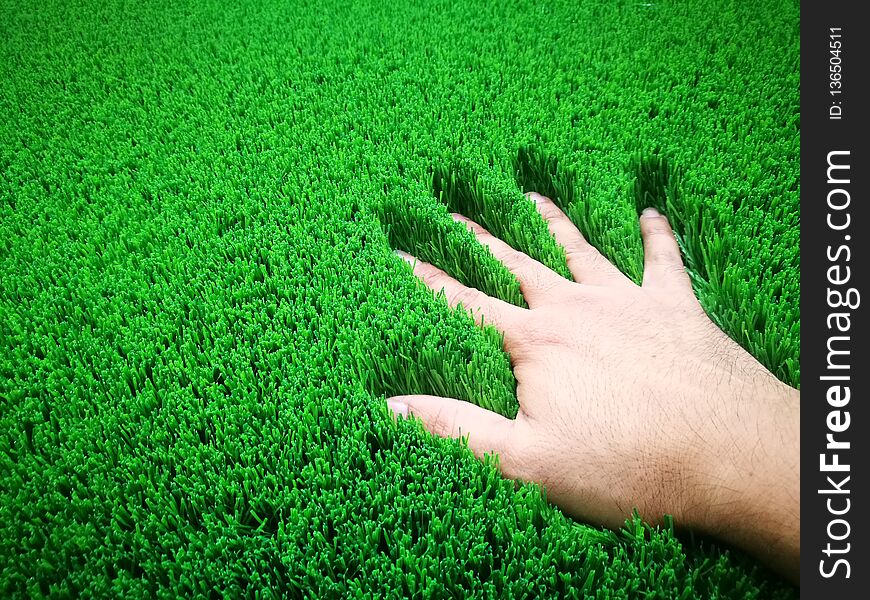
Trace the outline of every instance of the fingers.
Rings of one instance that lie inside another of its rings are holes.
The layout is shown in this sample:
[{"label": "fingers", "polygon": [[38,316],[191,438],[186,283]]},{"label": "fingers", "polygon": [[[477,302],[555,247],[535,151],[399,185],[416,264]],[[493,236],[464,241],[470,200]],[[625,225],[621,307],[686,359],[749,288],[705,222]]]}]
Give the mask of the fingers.
[{"label": "fingers", "polygon": [[424,427],[433,434],[442,437],[458,438],[467,436],[469,447],[475,455],[481,458],[488,453],[502,453],[506,450],[507,442],[510,438],[510,432],[515,422],[499,414],[482,408],[474,404],[454,399],[425,395],[394,396],[387,399],[388,406],[397,416],[406,417],[412,415],[420,419]]},{"label": "fingers", "polygon": [[478,224],[459,214],[453,214],[454,220],[464,223],[477,238],[480,243],[488,247],[495,258],[499,260],[509,271],[515,275],[520,285],[521,292],[531,308],[538,306],[554,299],[552,292],[561,285],[565,283],[564,279],[542,264],[523,253],[516,250],[503,241],[495,237]]},{"label": "fingers", "polygon": [[431,289],[437,293],[443,291],[448,304],[454,308],[460,305],[471,313],[478,323],[491,324],[503,331],[510,329],[510,325],[523,309],[498,299],[493,298],[478,290],[464,285],[440,269],[428,263],[419,261],[414,257],[402,251],[395,251],[398,255],[412,265],[414,274],[418,277]]},{"label": "fingers", "polygon": [[535,203],[536,208],[546,222],[550,232],[558,243],[563,246],[566,252],[567,264],[576,282],[583,283],[600,284],[616,278],[628,279],[589,243],[573,223],[553,201],[533,191],[526,196]]},{"label": "fingers", "polygon": [[676,239],[667,219],[655,209],[650,207],[643,210],[640,219],[640,228],[643,239],[645,264],[643,283],[643,287],[670,287],[693,293],[690,279],[685,269]]}]

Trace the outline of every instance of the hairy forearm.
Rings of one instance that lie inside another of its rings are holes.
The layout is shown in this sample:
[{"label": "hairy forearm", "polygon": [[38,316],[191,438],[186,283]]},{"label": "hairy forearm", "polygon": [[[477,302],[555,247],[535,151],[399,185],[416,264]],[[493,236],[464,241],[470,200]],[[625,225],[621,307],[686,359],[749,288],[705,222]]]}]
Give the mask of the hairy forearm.
[{"label": "hairy forearm", "polygon": [[800,471],[799,448],[800,397],[798,391],[783,385],[766,386],[754,397],[736,404],[744,409],[735,411],[726,418],[726,427],[716,427],[711,432],[711,443],[705,457],[706,467],[700,471],[705,474],[698,484],[698,508],[688,522],[695,528],[745,550],[784,575],[797,581],[800,555]]}]

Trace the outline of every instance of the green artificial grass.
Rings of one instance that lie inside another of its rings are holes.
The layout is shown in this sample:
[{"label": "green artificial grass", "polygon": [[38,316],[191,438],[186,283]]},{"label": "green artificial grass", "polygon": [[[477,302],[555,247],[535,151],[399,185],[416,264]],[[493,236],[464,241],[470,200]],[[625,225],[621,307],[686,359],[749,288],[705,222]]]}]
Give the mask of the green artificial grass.
[{"label": "green artificial grass", "polygon": [[634,522],[615,533],[575,523],[547,504],[538,487],[506,481],[457,441],[435,439],[413,421],[393,422],[384,395],[421,392],[462,398],[513,416],[516,384],[496,330],[481,328],[420,285],[392,248],[401,247],[496,296],[522,306],[518,282],[447,213],[460,210],[565,275],[565,256],[521,192],[533,189],[554,197],[591,241],[635,281],[643,274],[637,210],[653,204],[671,216],[703,306],[720,326],[788,384],[799,384],[799,11],[797,1],[491,1],[389,2],[0,0],[0,548],[0,596],[396,596],[789,597],[795,590],[739,554]]}]

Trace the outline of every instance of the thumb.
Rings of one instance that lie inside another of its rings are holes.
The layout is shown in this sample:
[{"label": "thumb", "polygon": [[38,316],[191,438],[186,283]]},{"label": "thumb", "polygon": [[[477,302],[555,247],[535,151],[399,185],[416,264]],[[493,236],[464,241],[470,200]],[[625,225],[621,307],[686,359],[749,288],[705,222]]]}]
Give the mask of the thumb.
[{"label": "thumb", "polygon": [[482,408],[474,404],[454,399],[427,395],[407,395],[388,398],[387,403],[390,409],[398,416],[406,418],[412,416],[419,418],[426,429],[435,436],[456,438],[467,437],[469,447],[475,455],[481,458],[488,453],[503,453],[506,449],[506,441],[510,439],[510,431],[515,421],[494,412]]}]

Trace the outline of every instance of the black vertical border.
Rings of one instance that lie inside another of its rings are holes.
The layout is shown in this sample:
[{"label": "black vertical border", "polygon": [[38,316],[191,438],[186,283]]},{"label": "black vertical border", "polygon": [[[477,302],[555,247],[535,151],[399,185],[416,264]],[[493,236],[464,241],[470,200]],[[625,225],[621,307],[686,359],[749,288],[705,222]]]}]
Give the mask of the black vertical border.
[{"label": "black vertical border", "polygon": [[[870,538],[868,534],[868,471],[866,464],[870,449],[867,405],[869,401],[867,380],[870,375],[870,342],[867,313],[870,308],[870,289],[866,286],[868,266],[867,239],[870,234],[868,138],[867,113],[870,107],[865,80],[870,72],[870,22],[861,17],[868,9],[856,0],[844,2],[814,0],[801,2],[801,341],[802,475],[801,596],[809,598],[870,598]],[[849,553],[840,555],[850,561],[850,577],[845,579],[842,565],[836,577],[824,578],[820,572],[820,560],[825,559],[829,566],[834,562],[823,553],[828,541],[827,525],[834,518],[826,507],[827,496],[818,492],[829,486],[825,477],[836,474],[820,472],[820,454],[825,451],[829,407],[826,396],[830,383],[819,380],[826,370],[828,336],[827,315],[844,309],[831,309],[827,303],[829,245],[834,249],[845,242],[844,235],[851,235],[850,285],[861,292],[860,306],[851,312],[850,351],[851,401],[847,407],[852,421],[848,430],[837,437],[851,442],[851,450],[841,453],[841,461],[850,463],[850,509],[844,517],[850,524],[850,536],[838,544],[851,543]],[[849,210],[851,223],[848,231],[835,232],[827,226],[827,193],[837,186],[827,184],[828,152],[848,149],[851,179],[848,188],[851,199]],[[829,36],[831,27],[842,27],[842,120],[829,119],[829,108],[836,99],[830,92]]]}]

